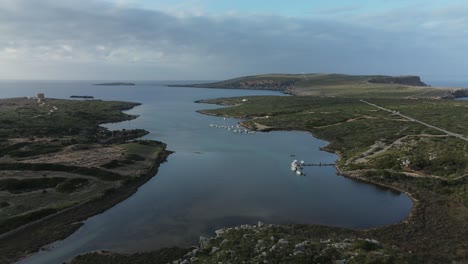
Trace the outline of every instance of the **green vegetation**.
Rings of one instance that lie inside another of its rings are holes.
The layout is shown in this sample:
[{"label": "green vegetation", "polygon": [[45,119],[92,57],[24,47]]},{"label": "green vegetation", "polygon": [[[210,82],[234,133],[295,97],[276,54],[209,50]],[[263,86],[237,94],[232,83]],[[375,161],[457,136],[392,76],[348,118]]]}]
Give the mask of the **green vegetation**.
[{"label": "green vegetation", "polygon": [[16,193],[29,192],[39,190],[56,187],[57,185],[65,180],[65,178],[56,177],[52,178],[43,178],[21,179],[17,179],[11,178],[0,180],[0,191],[8,191],[11,193]]},{"label": "green vegetation", "polygon": [[31,171],[57,171],[66,172],[84,175],[92,176],[100,179],[106,181],[115,181],[123,179],[121,175],[113,172],[93,167],[82,167],[51,163],[0,163],[0,170]]},{"label": "green vegetation", "polygon": [[84,187],[89,184],[89,180],[85,178],[70,178],[63,183],[57,186],[57,191],[59,192],[68,193],[72,193]]},{"label": "green vegetation", "polygon": [[[310,263],[353,263],[357,264],[368,263],[421,263],[421,258],[395,246],[385,244],[358,234],[356,231],[342,229],[312,226],[277,226],[271,225],[265,226],[260,222],[258,225],[243,225],[239,227],[217,230],[217,235],[212,238],[201,238],[199,246],[194,249],[182,251],[179,256],[173,256],[172,260],[176,263],[208,264],[215,263],[289,263],[293,264]],[[72,264],[103,263],[171,263],[166,260],[159,262],[154,260],[152,253],[147,253],[125,256],[104,252],[102,253],[91,253],[80,256],[74,259]]]},{"label": "green vegetation", "polygon": [[[377,109],[352,98],[286,97],[264,96],[266,97],[249,97],[247,102],[240,104],[241,98],[218,99],[201,102],[236,105],[232,107],[200,111],[207,114],[243,118],[248,119],[242,123],[251,128],[256,129],[258,125],[267,130],[304,130],[331,142],[325,149],[339,154],[341,158],[339,162],[341,170],[368,169],[386,169],[401,170],[409,172],[420,172],[437,176],[454,178],[468,174],[468,142],[452,137],[442,135],[436,130]],[[422,99],[368,99],[374,103],[395,110],[430,124],[455,132],[461,133],[467,131],[468,117],[468,111],[460,111],[468,107],[468,102],[460,101],[446,101]],[[443,117],[447,115],[452,122]]]},{"label": "green vegetation", "polygon": [[[38,156],[36,155],[47,154],[57,152],[61,150],[62,149],[62,145],[52,143],[47,145],[38,143],[32,143],[30,144],[23,142],[21,143],[20,143],[4,147],[6,148],[3,153],[7,153],[11,156],[19,158],[23,157]],[[11,151],[8,150],[11,149]]]},{"label": "green vegetation", "polygon": [[128,263],[137,264],[160,263],[171,263],[172,260],[179,259],[188,252],[188,250],[174,247],[175,248],[167,248],[152,252],[140,253],[135,254],[131,255],[111,254],[110,252],[97,252],[89,253],[76,257],[70,264],[93,264],[97,263],[102,264],[124,264]]},{"label": "green vegetation", "polygon": [[139,104],[127,102],[82,101],[47,99],[41,101],[25,98],[13,98],[0,100],[0,201],[0,234],[8,233],[0,238],[0,263],[10,263],[27,254],[36,251],[41,247],[56,240],[65,238],[77,229],[82,221],[109,208],[134,193],[138,187],[154,175],[158,166],[168,154],[163,143],[154,141],[129,141],[149,133],[142,129],[111,131],[99,126],[103,123],[129,120],[137,117],[121,112]]},{"label": "green vegetation", "polygon": [[135,103],[91,100],[87,101],[71,100],[46,99],[43,104],[39,104],[36,100],[24,98],[17,98],[13,99],[4,99],[0,100],[0,137],[4,138],[19,137],[61,136],[68,135],[76,136],[81,135],[90,137],[103,129],[96,125],[103,123],[117,122],[136,118],[120,111],[130,109],[139,104]]},{"label": "green vegetation", "polygon": [[24,225],[36,220],[40,219],[57,212],[59,210],[52,208],[45,208],[47,209],[43,209],[36,211],[30,212],[26,214],[13,217],[0,221],[0,233],[3,233],[13,229]]},{"label": "green vegetation", "polygon": [[137,154],[129,154],[122,160],[111,160],[110,162],[103,165],[101,166],[108,169],[112,169],[125,166],[134,164],[137,161],[143,161],[146,159],[145,158]]}]

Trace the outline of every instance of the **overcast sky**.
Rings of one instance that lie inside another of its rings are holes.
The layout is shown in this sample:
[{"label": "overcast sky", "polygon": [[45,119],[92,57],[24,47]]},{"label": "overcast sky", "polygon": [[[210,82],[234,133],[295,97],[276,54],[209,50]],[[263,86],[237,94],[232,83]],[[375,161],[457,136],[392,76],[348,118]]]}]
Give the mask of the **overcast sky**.
[{"label": "overcast sky", "polygon": [[416,74],[428,79],[468,79],[468,1],[412,0],[291,0],[287,1],[273,0],[83,0],[0,0],[0,79],[180,80],[209,80],[264,73],[295,73],[308,72],[366,74]]}]

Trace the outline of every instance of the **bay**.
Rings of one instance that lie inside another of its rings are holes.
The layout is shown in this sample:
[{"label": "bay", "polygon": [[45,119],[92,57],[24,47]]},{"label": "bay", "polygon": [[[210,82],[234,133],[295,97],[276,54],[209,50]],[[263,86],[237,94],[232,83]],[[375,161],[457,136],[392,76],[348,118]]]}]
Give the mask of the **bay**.
[{"label": "bay", "polygon": [[172,246],[189,246],[197,244],[199,236],[211,236],[216,229],[243,224],[253,224],[259,221],[269,224],[315,224],[353,228],[368,228],[395,223],[405,219],[412,207],[411,199],[406,195],[383,189],[336,175],[335,167],[305,167],[306,177],[299,177],[290,171],[291,159],[328,163],[336,161],[338,156],[319,150],[328,143],[315,138],[308,133],[291,131],[248,134],[235,134],[223,129],[212,128],[209,124],[225,124],[234,125],[240,120],[201,115],[196,110],[219,107],[214,105],[196,104],[195,100],[224,97],[260,95],[282,95],[269,91],[176,88],[167,87],[159,82],[141,82],[134,86],[93,86],[91,82],[42,82],[0,82],[1,97],[33,96],[38,92],[44,92],[46,97],[67,98],[71,95],[91,95],[104,100],[119,100],[139,102],[143,104],[127,112],[141,116],[135,120],[105,125],[111,129],[143,128],[151,132],[144,138],[157,140],[167,143],[169,150],[175,151],[161,167],[157,175],[144,185],[131,197],[103,213],[89,218],[79,230],[64,240],[57,242],[20,263],[59,263],[85,252],[102,249],[128,253],[147,251]]}]

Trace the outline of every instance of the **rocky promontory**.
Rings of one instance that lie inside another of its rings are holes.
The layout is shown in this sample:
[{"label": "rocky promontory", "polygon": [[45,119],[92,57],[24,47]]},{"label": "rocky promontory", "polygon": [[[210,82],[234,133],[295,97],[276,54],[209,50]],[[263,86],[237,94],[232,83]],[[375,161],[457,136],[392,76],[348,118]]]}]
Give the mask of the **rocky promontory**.
[{"label": "rocky promontory", "polygon": [[456,90],[452,90],[448,91],[447,95],[442,98],[446,99],[452,99],[459,98],[468,97],[468,89],[454,89]]},{"label": "rocky promontory", "polygon": [[426,83],[422,82],[419,76],[395,76],[397,77],[391,76],[387,76],[385,77],[381,77],[375,78],[368,80],[369,83],[380,84],[398,84],[412,86],[420,86],[424,87],[428,86]]}]

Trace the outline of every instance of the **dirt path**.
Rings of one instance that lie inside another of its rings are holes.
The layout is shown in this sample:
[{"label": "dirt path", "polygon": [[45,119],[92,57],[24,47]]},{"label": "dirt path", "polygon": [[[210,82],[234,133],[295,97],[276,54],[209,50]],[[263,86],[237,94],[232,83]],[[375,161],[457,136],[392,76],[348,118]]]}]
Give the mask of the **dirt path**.
[{"label": "dirt path", "polygon": [[[448,137],[448,135],[439,135],[423,134],[420,134],[416,135],[409,135],[399,138],[390,144],[386,145],[381,142],[377,142],[373,145],[366,151],[361,155],[363,156],[355,160],[356,163],[364,163],[368,162],[368,158],[375,156],[386,151],[394,146],[402,145],[403,143],[402,141],[407,138],[410,137]],[[378,151],[374,150],[380,147],[382,149]]]},{"label": "dirt path", "polygon": [[[353,122],[358,120],[369,119],[376,119],[377,117],[368,116],[366,115],[361,115],[363,116],[354,117],[341,122],[336,123],[328,125],[319,126],[313,127],[316,128],[325,128],[334,126],[339,125],[345,123]],[[311,112],[311,114],[315,113],[316,112]]]},{"label": "dirt path", "polygon": [[425,126],[442,132],[450,136],[452,136],[468,142],[468,138],[463,136],[463,135],[451,132],[442,128],[437,127],[432,125],[413,118],[402,114],[397,111],[391,110],[366,101],[361,99],[360,101],[364,103],[377,108],[384,111],[391,113],[395,115],[399,115],[401,117],[420,124]]},{"label": "dirt path", "polygon": [[434,88],[432,89],[430,89],[416,94],[406,97],[407,99],[410,98],[421,95],[425,94],[432,91],[437,90]]}]

